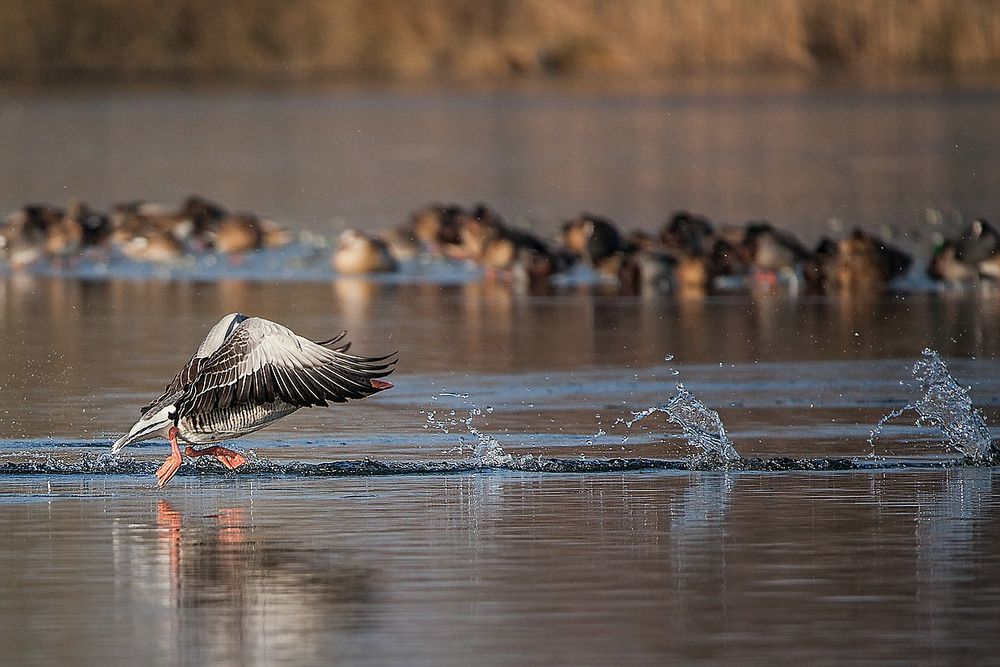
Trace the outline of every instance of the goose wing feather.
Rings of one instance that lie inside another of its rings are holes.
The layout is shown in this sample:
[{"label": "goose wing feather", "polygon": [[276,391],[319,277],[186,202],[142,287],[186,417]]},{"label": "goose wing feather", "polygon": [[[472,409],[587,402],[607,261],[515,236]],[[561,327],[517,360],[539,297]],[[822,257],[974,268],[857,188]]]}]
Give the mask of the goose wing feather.
[{"label": "goose wing feather", "polygon": [[178,403],[179,414],[195,414],[247,403],[262,404],[278,399],[289,404],[303,407],[326,406],[331,402],[343,402],[368,396],[391,386],[387,383],[371,382],[392,373],[395,362],[393,355],[370,358],[347,354],[347,345],[331,347],[343,338],[343,334],[321,344],[299,336],[286,327],[262,318],[251,317],[240,323],[222,345],[212,354],[198,363],[193,376],[185,375],[182,380],[190,378],[184,396]]},{"label": "goose wing feather", "polygon": [[140,409],[140,415],[144,415],[154,408],[162,407],[165,399],[176,398],[176,395],[182,393],[194,380],[197,377],[206,358],[193,356],[176,375],[170,383],[165,388],[162,394],[157,398],[144,407]]},{"label": "goose wing feather", "polygon": [[[170,403],[191,384],[198,375],[207,358],[227,339],[233,327],[239,322],[248,318],[238,312],[223,316],[209,331],[192,357],[165,388],[162,394],[156,399],[140,410],[140,415],[144,415],[155,408],[159,409]],[[346,330],[337,337],[327,342],[335,342],[346,335]]]}]

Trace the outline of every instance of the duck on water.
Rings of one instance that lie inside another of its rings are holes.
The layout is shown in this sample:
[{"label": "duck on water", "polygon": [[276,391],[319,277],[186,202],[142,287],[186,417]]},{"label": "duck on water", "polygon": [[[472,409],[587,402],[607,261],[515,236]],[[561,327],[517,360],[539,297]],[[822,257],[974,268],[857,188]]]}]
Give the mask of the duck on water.
[{"label": "duck on water", "polygon": [[329,340],[315,342],[299,336],[286,327],[266,319],[235,313],[223,317],[209,332],[192,357],[165,389],[162,395],[141,410],[141,416],[128,433],[114,443],[111,453],[117,453],[128,444],[162,436],[170,441],[172,452],[156,473],[158,487],[165,487],[184,461],[177,440],[188,443],[184,453],[191,457],[213,455],[229,469],[235,469],[247,462],[240,453],[215,445],[196,450],[191,445],[210,444],[241,437],[264,427],[304,407],[323,406],[363,398],[392,387],[392,383],[379,379],[391,374],[396,362],[395,353],[379,357],[365,357],[348,354],[350,343],[341,343],[347,331]]}]

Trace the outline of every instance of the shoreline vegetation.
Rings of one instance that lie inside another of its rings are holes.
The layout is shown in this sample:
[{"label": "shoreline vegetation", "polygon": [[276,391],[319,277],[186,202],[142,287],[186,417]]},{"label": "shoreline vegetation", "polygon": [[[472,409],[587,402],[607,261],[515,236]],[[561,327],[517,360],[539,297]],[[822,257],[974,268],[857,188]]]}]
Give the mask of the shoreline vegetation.
[{"label": "shoreline vegetation", "polygon": [[481,82],[589,77],[642,78],[757,74],[878,76],[935,73],[950,75],[989,73],[1000,66],[1000,2],[984,0],[632,0],[617,2],[590,0],[223,0],[207,3],[191,0],[9,0],[0,5],[0,83],[57,83],[78,79],[113,83],[221,81],[315,83],[344,81]]}]

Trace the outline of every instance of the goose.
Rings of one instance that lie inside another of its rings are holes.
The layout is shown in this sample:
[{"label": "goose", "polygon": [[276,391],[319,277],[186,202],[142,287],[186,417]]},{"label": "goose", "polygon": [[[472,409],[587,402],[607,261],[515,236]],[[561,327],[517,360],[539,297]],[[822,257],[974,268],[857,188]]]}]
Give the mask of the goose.
[{"label": "goose", "polygon": [[141,418],[111,448],[115,454],[130,443],[166,436],[172,446],[171,454],[156,472],[158,487],[163,488],[177,472],[183,461],[177,440],[189,443],[184,452],[191,458],[213,455],[226,467],[233,470],[246,463],[245,456],[216,444],[197,451],[191,446],[221,442],[247,435],[283,418],[304,407],[327,406],[329,401],[340,403],[369,396],[392,387],[392,383],[378,379],[390,375],[396,362],[393,354],[371,358],[347,354],[350,343],[337,344],[346,336],[346,331],[329,340],[315,342],[299,336],[285,326],[262,318],[233,313],[224,317],[211,329],[194,354],[165,389],[162,395],[141,410]]}]

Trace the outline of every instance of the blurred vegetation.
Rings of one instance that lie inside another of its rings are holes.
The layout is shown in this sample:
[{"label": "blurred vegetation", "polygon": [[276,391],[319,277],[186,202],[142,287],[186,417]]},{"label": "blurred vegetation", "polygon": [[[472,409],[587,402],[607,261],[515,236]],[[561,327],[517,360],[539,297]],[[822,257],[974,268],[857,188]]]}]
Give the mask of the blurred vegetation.
[{"label": "blurred vegetation", "polygon": [[1000,0],[233,0],[0,0],[0,79],[30,82],[85,77],[112,80],[211,80],[224,78],[303,81],[359,78],[476,80],[568,75],[650,76],[719,72],[821,72],[837,70],[868,72],[953,71],[989,70],[1000,64]]}]

